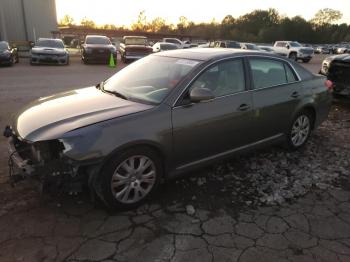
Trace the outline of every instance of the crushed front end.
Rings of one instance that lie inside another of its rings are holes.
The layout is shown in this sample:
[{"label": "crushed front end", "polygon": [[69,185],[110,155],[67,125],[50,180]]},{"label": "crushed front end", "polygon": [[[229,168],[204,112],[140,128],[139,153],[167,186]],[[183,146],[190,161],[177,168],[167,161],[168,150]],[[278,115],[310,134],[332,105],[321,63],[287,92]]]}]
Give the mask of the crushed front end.
[{"label": "crushed front end", "polygon": [[59,140],[52,140],[35,142],[27,141],[21,138],[13,131],[11,127],[7,126],[4,132],[4,136],[8,138],[9,154],[9,172],[11,185],[14,185],[21,180],[30,178],[35,179],[40,182],[42,191],[58,191],[81,192],[83,176],[79,171],[81,166],[76,162],[68,158],[63,154],[65,147]]}]

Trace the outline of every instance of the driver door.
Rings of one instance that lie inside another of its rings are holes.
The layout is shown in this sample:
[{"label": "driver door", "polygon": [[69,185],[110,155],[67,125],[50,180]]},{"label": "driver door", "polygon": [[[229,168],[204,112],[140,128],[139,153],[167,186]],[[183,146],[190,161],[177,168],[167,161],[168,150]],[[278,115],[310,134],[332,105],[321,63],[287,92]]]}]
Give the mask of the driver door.
[{"label": "driver door", "polygon": [[[172,110],[174,163],[179,169],[197,163],[228,153],[234,149],[254,141],[252,97],[251,92],[247,91],[246,76],[243,59],[232,59],[219,62],[209,67],[198,77],[194,80],[184,95]],[[189,92],[194,88],[206,88],[211,90],[215,97],[211,100],[197,103],[190,102]]]}]

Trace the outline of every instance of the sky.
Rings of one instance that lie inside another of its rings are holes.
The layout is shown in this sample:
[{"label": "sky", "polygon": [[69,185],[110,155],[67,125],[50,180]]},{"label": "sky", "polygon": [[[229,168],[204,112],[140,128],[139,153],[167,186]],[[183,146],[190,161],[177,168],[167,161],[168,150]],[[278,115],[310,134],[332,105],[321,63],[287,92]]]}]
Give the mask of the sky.
[{"label": "sky", "polygon": [[280,14],[290,16],[300,15],[309,21],[319,9],[330,8],[338,10],[343,13],[343,18],[338,22],[344,22],[350,24],[350,0],[238,0],[199,0],[122,0],[56,0],[57,16],[59,21],[65,14],[72,16],[77,24],[85,17],[92,20],[99,25],[108,24],[123,25],[128,26],[137,20],[138,13],[144,10],[148,22],[157,17],[161,17],[166,19],[168,23],[177,23],[180,16],[184,16],[189,20],[196,22],[210,22],[213,18],[217,21],[221,21],[227,14],[237,17],[257,9],[263,9],[274,8],[278,10]]}]

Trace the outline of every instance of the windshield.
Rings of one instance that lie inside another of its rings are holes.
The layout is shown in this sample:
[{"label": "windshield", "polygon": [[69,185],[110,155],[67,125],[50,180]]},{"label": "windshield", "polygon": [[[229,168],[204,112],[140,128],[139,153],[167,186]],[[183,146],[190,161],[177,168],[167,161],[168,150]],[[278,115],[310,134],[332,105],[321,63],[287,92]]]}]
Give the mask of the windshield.
[{"label": "windshield", "polygon": [[295,47],[302,47],[302,45],[300,43],[296,42],[290,42],[290,46]]},{"label": "windshield", "polygon": [[130,100],[144,103],[159,104],[178,82],[182,80],[199,62],[194,60],[166,57],[151,55],[137,61],[118,72],[104,83],[103,89],[108,92],[116,93]]},{"label": "windshield", "polygon": [[48,39],[46,40],[38,40],[36,44],[37,47],[42,47],[59,48],[64,48],[64,46],[63,42],[57,40],[51,39],[53,40]]},{"label": "windshield", "polygon": [[0,50],[7,50],[9,47],[7,43],[5,42],[0,42]]},{"label": "windshield", "polygon": [[226,41],[227,48],[240,48],[240,44],[236,42],[228,41],[227,43]]},{"label": "windshield", "polygon": [[105,37],[87,37],[86,40],[86,44],[97,45],[110,45],[111,43],[109,39]]},{"label": "windshield", "polygon": [[143,38],[126,38],[125,40],[125,44],[128,45],[146,45],[147,41],[147,39]]}]

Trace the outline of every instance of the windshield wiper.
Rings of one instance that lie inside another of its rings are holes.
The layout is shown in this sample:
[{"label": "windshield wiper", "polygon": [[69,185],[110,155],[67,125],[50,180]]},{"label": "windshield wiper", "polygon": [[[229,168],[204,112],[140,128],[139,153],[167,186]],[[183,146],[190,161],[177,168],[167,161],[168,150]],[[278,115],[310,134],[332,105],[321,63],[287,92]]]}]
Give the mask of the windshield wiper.
[{"label": "windshield wiper", "polygon": [[116,91],[113,91],[104,89],[104,81],[102,81],[102,82],[96,85],[95,87],[98,89],[99,89],[104,92],[112,94],[116,96],[125,100],[129,100],[128,97]]},{"label": "windshield wiper", "polygon": [[97,89],[104,90],[103,88],[104,84],[104,81],[101,82],[95,86]]}]

